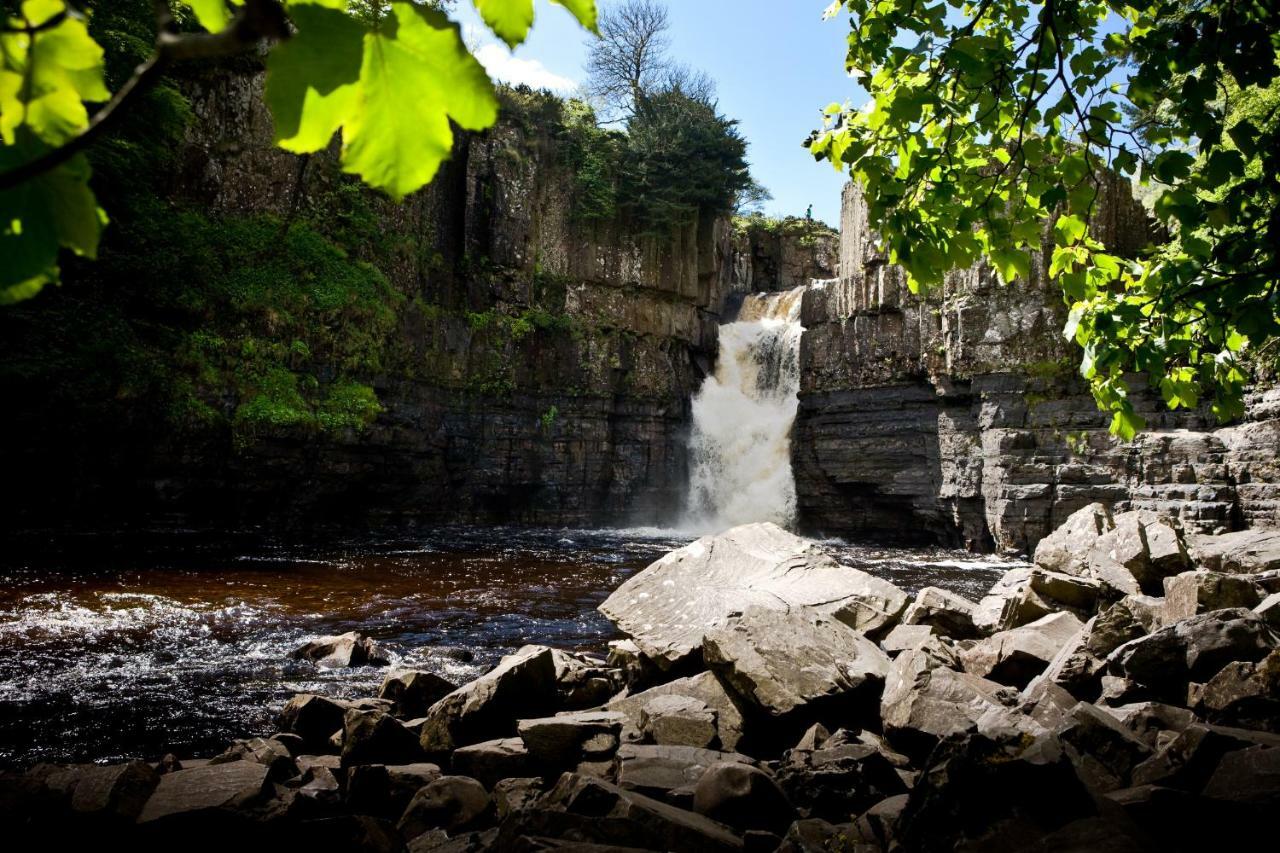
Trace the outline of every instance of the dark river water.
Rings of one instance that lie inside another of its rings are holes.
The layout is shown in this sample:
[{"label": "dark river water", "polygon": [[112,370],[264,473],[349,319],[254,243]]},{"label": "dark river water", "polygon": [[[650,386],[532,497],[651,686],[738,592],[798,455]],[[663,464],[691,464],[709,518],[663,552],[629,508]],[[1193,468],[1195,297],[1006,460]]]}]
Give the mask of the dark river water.
[{"label": "dark river water", "polygon": [[[44,559],[0,566],[0,766],[24,766],[39,761],[100,761],[214,754],[234,738],[271,732],[276,711],[296,691],[350,698],[375,695],[385,668],[326,669],[288,659],[289,652],[308,638],[363,628],[390,652],[394,665],[432,670],[460,683],[481,673],[502,655],[528,642],[599,651],[616,633],[595,607],[627,577],[691,538],[656,530],[592,531],[449,528],[406,541],[369,541],[320,549],[270,548],[230,557],[195,550],[145,558]],[[909,590],[935,584],[977,599],[1011,563],[949,551],[891,549],[826,543],[840,561],[884,577]]]}]

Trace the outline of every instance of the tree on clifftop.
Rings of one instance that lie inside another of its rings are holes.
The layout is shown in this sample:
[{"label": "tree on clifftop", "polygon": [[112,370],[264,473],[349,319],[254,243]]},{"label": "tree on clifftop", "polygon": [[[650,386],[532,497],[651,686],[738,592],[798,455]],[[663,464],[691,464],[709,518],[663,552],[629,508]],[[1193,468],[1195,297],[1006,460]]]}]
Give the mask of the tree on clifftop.
[{"label": "tree on clifftop", "polygon": [[[826,15],[851,15],[846,66],[872,96],[860,110],[834,103],[826,109],[826,126],[807,142],[813,154],[847,170],[862,186],[889,259],[905,268],[912,290],[939,285],[945,273],[985,258],[1007,284],[1031,276],[1031,254],[1051,226],[1053,243],[1048,272],[1071,308],[1064,334],[1084,348],[1081,369],[1100,407],[1113,413],[1112,432],[1128,440],[1144,425],[1129,399],[1125,374],[1145,373],[1171,408],[1196,407],[1204,396],[1222,421],[1241,415],[1244,384],[1251,365],[1273,368],[1280,359],[1280,13],[1273,0],[835,0]],[[1090,234],[1102,176],[1109,168],[1145,184],[1170,239],[1135,258],[1122,257]]]},{"label": "tree on clifftop", "polygon": [[[0,295],[0,306],[27,299],[58,278],[61,251],[94,258],[107,218],[89,185],[90,169],[85,154],[176,62],[208,60],[268,47],[266,94],[280,147],[302,155],[324,150],[340,131],[342,168],[398,199],[428,184],[453,148],[453,125],[477,132],[494,124],[499,107],[491,79],[464,46],[458,26],[443,13],[455,0],[154,0],[154,40],[147,57],[114,92],[107,87],[106,54],[89,29],[93,9],[140,0],[4,0],[0,10]],[[511,48],[524,41],[534,20],[534,0],[472,0],[487,26]],[[594,32],[597,18],[595,0],[553,0]]]}]

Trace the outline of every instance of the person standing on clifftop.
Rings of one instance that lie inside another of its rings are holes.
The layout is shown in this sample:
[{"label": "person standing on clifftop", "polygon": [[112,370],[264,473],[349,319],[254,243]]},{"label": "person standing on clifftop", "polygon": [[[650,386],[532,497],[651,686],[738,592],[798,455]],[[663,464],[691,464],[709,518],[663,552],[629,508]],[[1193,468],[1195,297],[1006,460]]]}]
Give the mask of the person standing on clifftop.
[{"label": "person standing on clifftop", "polygon": [[811,222],[813,218],[812,214],[813,208],[812,204],[809,204],[806,213],[806,219]]}]

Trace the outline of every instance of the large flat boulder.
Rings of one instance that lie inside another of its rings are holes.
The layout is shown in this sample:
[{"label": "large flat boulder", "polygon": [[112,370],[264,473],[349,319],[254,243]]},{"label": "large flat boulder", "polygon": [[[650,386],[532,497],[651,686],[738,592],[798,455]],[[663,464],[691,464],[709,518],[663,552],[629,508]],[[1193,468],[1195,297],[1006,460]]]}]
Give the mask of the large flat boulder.
[{"label": "large flat boulder", "polygon": [[1280,530],[1270,529],[1252,529],[1216,536],[1194,536],[1189,544],[1190,554],[1200,568],[1230,573],[1258,573],[1270,570],[1280,569]]},{"label": "large flat boulder", "polygon": [[715,536],[708,536],[672,552],[628,580],[600,606],[600,610],[634,640],[644,655],[666,670],[701,649],[703,635],[724,626],[734,616],[754,607],[782,611],[803,606],[875,636],[891,630],[910,600],[906,594],[891,583],[839,563],[816,543],[792,534],[769,522],[740,526]]},{"label": "large flat boulder", "polygon": [[1258,587],[1247,577],[1213,571],[1184,572],[1164,579],[1164,604],[1161,615],[1163,624],[1169,625],[1201,613],[1230,608],[1254,608],[1261,600]]},{"label": "large flat boulder", "polygon": [[1046,669],[1062,649],[1081,632],[1083,625],[1072,613],[1063,612],[1048,615],[1024,626],[997,633],[961,652],[960,656],[966,671],[999,683],[1021,688]]},{"label": "large flat boulder", "polygon": [[740,616],[729,619],[722,626],[707,633],[703,646],[705,660],[723,681],[745,704],[772,718],[819,711],[825,706],[847,702],[852,706],[865,699],[873,707],[891,663],[887,655],[869,638],[833,617],[804,608],[783,611],[771,608],[752,607]]},{"label": "large flat boulder", "polygon": [[203,818],[211,812],[245,807],[267,796],[270,790],[267,766],[251,761],[237,761],[229,763],[200,767],[164,774],[138,816],[138,823],[145,824],[163,821],[178,821],[184,818]]},{"label": "large flat boulder", "polygon": [[1075,512],[1059,527],[1039,542],[1034,553],[1035,564],[1050,571],[1072,575],[1085,575],[1088,568],[1088,555],[1099,538],[1115,527],[1109,508],[1100,503],[1093,503]]},{"label": "large flat boulder", "polygon": [[1048,571],[1040,568],[1022,567],[1011,570],[998,580],[974,608],[972,618],[976,627],[986,634],[1020,627],[1055,612],[1068,611],[1085,620],[1095,611],[1103,584],[1095,579]]},{"label": "large flat boulder", "polygon": [[421,746],[429,754],[436,755],[467,745],[516,735],[516,720],[554,713],[558,699],[553,650],[542,646],[527,646],[506,657],[491,671],[445,696],[430,708],[421,729]]}]

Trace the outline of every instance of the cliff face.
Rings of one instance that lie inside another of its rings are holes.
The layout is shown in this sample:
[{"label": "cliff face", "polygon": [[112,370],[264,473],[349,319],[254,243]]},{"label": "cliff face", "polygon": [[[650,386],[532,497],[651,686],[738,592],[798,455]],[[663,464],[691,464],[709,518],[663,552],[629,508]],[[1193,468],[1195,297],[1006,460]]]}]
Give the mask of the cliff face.
[{"label": "cliff face", "polygon": [[775,219],[753,216],[735,218],[734,223],[732,276],[734,290],[743,293],[788,290],[809,284],[813,280],[826,280],[836,277],[839,264],[840,239],[838,233],[823,223],[799,218]]},{"label": "cliff face", "polygon": [[[27,495],[12,517],[15,527],[66,523],[200,525],[478,521],[568,525],[659,521],[680,511],[686,479],[685,445],[691,396],[715,353],[719,312],[730,287],[732,234],[727,221],[707,218],[662,238],[630,233],[621,219],[579,221],[573,210],[574,179],[556,123],[540,119],[548,100],[527,95],[486,134],[459,137],[453,157],[427,189],[394,206],[339,175],[334,151],[302,160],[272,147],[271,119],[261,101],[261,75],[248,71],[210,75],[183,84],[192,112],[171,200],[219,217],[267,216],[284,224],[318,209],[328,217],[363,210],[383,250],[368,260],[392,286],[393,325],[355,377],[375,390],[382,411],[364,428],[317,432],[287,423],[241,435],[221,427],[184,432],[117,408],[87,446],[70,452],[39,436],[42,411],[27,411],[20,481]],[[205,397],[201,403],[239,416],[245,405]],[[314,373],[322,386],[343,367],[321,365]],[[47,306],[33,304],[30,313],[37,331]],[[359,203],[332,206],[335,196]]]},{"label": "cliff face", "polygon": [[[1114,439],[1075,370],[1079,357],[1061,335],[1066,309],[1057,290],[1047,280],[1042,253],[1034,257],[1031,281],[1006,288],[983,266],[950,274],[939,292],[922,298],[909,293],[902,272],[874,253],[865,204],[857,187],[849,185],[844,194],[839,282],[807,292],[803,307],[802,390],[792,447],[801,523],[808,529],[834,535],[933,540],[979,548],[1027,550],[1077,509],[1097,499],[1120,507],[1169,511],[1197,530],[1280,524],[1280,393],[1255,393],[1244,423],[1219,429],[1204,412],[1169,412],[1154,395],[1142,392],[1138,406],[1150,428],[1129,444]],[[1136,249],[1148,239],[1146,215],[1121,184],[1106,188],[1096,232],[1122,251]],[[1144,379],[1135,376],[1133,388],[1145,388]]]}]

